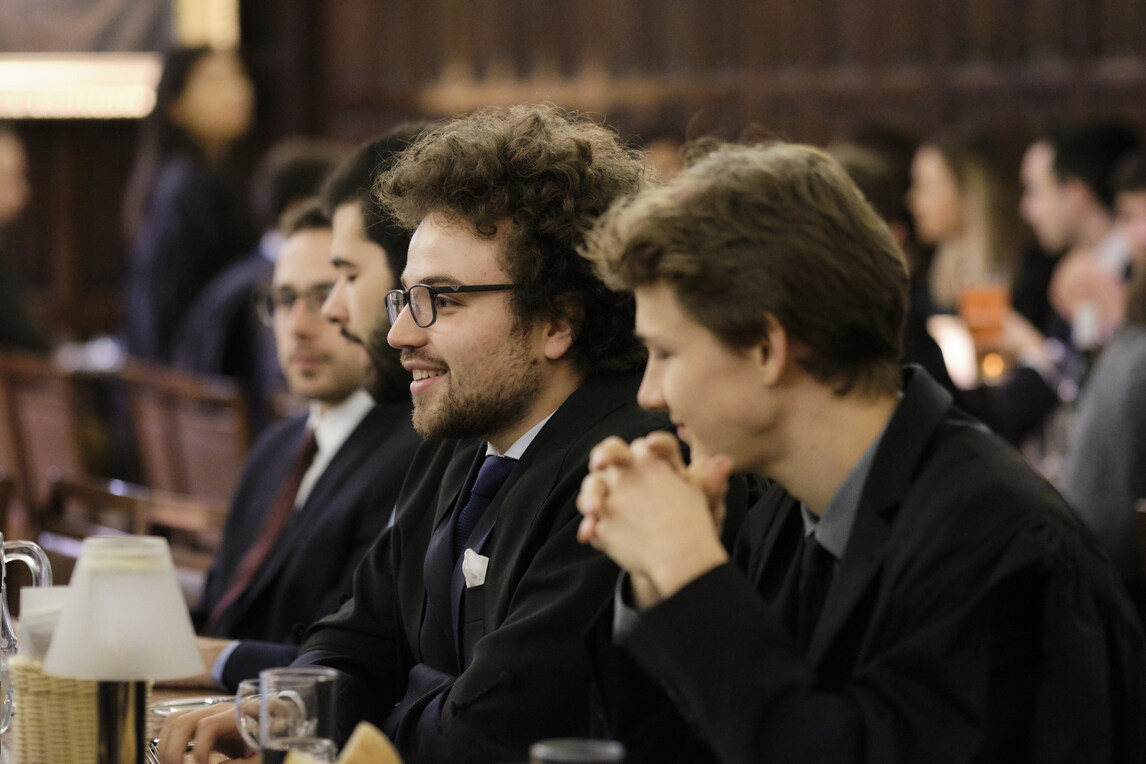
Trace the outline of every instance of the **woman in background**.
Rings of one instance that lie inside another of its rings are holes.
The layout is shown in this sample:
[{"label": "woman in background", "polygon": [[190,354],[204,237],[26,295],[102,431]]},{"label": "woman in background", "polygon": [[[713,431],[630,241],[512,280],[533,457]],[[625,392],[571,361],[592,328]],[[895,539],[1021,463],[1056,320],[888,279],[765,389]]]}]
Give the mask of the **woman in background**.
[{"label": "woman in background", "polygon": [[1011,304],[1002,308],[998,333],[994,337],[972,336],[977,358],[998,350],[1010,365],[1004,378],[977,379],[977,363],[956,398],[964,409],[975,414],[1013,444],[1019,445],[1038,428],[1058,401],[1057,391],[1047,379],[1050,370],[1014,349],[1036,333],[1027,327],[1044,325],[1051,311],[1046,292],[1054,262],[1033,246],[1019,214],[1019,174],[1020,144],[1001,137],[1023,132],[1003,129],[989,130],[964,127],[925,141],[914,155],[908,201],[913,214],[917,239],[935,249],[923,268],[912,274],[912,311],[918,316],[957,312],[960,292],[969,287],[993,286],[1004,289]]},{"label": "woman in background", "polygon": [[907,198],[914,220],[916,235],[922,244],[935,248],[916,285],[917,294],[913,295],[930,312],[955,312],[959,293],[965,287],[996,283],[1010,289],[1015,277],[1025,243],[1021,221],[1018,215],[1018,152],[1011,157],[993,133],[981,130],[961,129],[929,139],[917,149],[912,165],[911,184]]},{"label": "woman in background", "polygon": [[249,247],[253,238],[230,174],[229,160],[236,143],[252,127],[255,91],[244,64],[235,52],[198,47],[177,50],[168,55],[158,87],[155,108],[144,125],[143,141],[125,196],[125,221],[132,248],[125,315],[127,350],[135,356],[161,363],[170,362],[171,341],[186,310],[208,280]]}]

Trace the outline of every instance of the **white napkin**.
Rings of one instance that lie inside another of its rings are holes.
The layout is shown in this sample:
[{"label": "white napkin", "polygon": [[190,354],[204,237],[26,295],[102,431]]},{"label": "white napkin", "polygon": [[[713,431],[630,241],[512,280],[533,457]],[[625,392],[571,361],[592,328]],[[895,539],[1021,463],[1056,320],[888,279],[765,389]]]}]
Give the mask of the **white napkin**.
[{"label": "white napkin", "polygon": [[462,570],[465,580],[467,589],[484,584],[489,558],[477,553],[472,548],[467,548],[464,553],[462,565]]}]

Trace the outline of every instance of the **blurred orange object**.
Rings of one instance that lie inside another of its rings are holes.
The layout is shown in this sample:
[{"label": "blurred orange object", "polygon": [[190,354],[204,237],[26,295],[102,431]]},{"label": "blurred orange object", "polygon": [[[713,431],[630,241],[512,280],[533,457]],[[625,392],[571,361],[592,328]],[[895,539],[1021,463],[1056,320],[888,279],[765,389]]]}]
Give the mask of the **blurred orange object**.
[{"label": "blurred orange object", "polygon": [[1002,334],[1005,318],[1010,307],[1011,299],[1010,289],[1003,285],[987,283],[964,287],[960,290],[958,298],[958,312],[970,332],[977,351],[980,356],[996,349]]}]

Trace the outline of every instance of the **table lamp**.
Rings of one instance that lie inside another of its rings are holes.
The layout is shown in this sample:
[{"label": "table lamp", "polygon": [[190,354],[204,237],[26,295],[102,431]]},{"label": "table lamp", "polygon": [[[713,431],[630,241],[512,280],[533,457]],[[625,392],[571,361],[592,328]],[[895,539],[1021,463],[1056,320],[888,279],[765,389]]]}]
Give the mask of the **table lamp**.
[{"label": "table lamp", "polygon": [[176,577],[169,547],[164,538],[140,536],[107,536],[85,538],[69,587],[69,591],[44,662],[44,673],[54,676],[98,681],[98,764],[141,764],[145,763],[146,681],[188,677],[205,672],[189,615]]}]

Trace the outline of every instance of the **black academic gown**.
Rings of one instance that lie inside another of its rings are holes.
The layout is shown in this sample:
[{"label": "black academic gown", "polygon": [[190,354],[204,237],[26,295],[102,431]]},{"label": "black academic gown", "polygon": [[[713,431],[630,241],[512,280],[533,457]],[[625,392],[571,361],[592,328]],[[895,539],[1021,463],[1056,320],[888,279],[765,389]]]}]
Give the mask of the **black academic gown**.
[{"label": "black academic gown", "polygon": [[[586,735],[589,731],[589,668],[582,635],[598,610],[609,599],[618,570],[606,556],[575,539],[580,516],[574,505],[592,447],[611,434],[630,439],[667,425],[665,417],[642,411],[634,400],[640,376],[590,378],[555,412],[523,455],[472,534],[470,546],[489,560],[484,584],[466,589],[459,560],[443,562],[448,583],[442,590],[426,581],[426,558],[434,536],[450,528],[484,443],[477,440],[428,442],[417,453],[399,501],[395,524],[372,549],[356,574],[353,599],[336,614],[313,627],[297,662],[329,665],[343,672],[343,691],[338,700],[342,735],[359,719],[370,720],[391,735],[406,761],[524,761],[529,744],[541,738]],[[452,649],[423,648],[421,634],[428,597],[433,596],[451,634]]]}]

